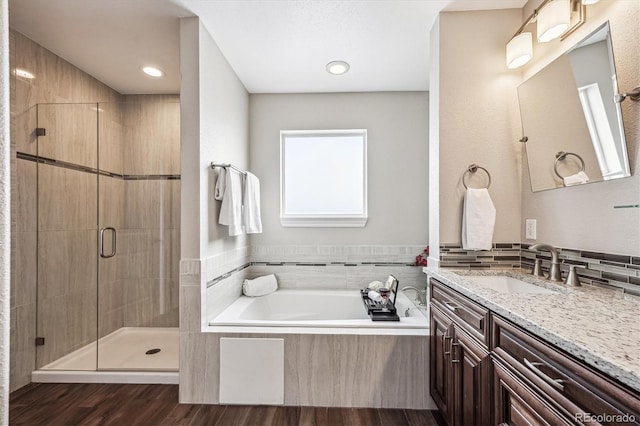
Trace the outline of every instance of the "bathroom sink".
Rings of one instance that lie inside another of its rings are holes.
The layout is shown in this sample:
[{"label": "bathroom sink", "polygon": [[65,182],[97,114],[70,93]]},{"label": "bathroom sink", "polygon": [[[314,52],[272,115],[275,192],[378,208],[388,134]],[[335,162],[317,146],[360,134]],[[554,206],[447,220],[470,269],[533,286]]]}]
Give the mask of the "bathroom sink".
[{"label": "bathroom sink", "polygon": [[484,287],[493,289],[500,292],[507,293],[541,294],[549,294],[558,293],[557,291],[526,282],[509,276],[503,276],[497,275],[495,276],[466,276],[465,278],[474,282]]}]

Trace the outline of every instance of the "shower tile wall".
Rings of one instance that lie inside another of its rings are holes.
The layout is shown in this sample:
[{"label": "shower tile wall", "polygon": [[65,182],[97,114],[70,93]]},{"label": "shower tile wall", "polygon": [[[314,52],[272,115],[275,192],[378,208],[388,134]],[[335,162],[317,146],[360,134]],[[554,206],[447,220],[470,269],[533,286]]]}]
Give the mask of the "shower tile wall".
[{"label": "shower tile wall", "polygon": [[180,145],[179,96],[161,95],[147,96],[126,96],[123,106],[123,116],[127,134],[126,142],[123,146],[124,156],[123,168],[125,177],[125,205],[124,226],[120,234],[123,241],[124,290],[126,303],[124,307],[124,326],[144,326],[165,327],[178,325],[178,304],[180,201],[180,181],[174,178],[180,174]]},{"label": "shower tile wall", "polygon": [[[30,383],[30,373],[36,366],[36,316],[40,333],[45,334],[46,344],[38,349],[38,367],[73,349],[94,340],[96,332],[96,315],[100,315],[100,336],[125,325],[177,325],[179,180],[127,181],[125,166],[133,156],[148,156],[151,167],[143,161],[129,172],[137,175],[180,174],[174,165],[179,163],[179,137],[173,139],[176,147],[166,150],[167,140],[177,134],[172,128],[179,129],[177,104],[165,108],[157,102],[178,101],[178,96],[123,96],[15,31],[10,30],[11,69],[19,68],[31,72],[36,78],[27,79],[11,74],[12,224],[11,348],[11,391]],[[108,263],[102,259],[99,266],[100,286],[96,289],[96,193],[100,198],[100,224],[118,228],[118,255]],[[100,128],[99,155],[101,168],[116,175],[97,178],[97,174],[42,164],[16,157],[16,153],[37,155],[97,169],[98,152],[85,149],[95,138],[98,112]],[[93,103],[100,102],[100,111],[91,105],[40,106],[41,115],[37,117],[36,104],[51,103]],[[39,120],[46,125],[47,135],[38,148],[34,130]],[[147,261],[152,261],[162,273],[137,273]],[[139,113],[135,116],[123,108],[121,102],[137,101]],[[69,109],[63,120],[47,112],[55,108]],[[127,202],[139,209],[140,214],[124,216]],[[160,237],[171,239],[170,249],[159,250]],[[138,118],[147,123],[136,134],[131,125]],[[57,316],[64,316],[64,323],[71,327],[52,327]],[[131,197],[142,192],[150,196],[140,203]],[[124,303],[129,292],[138,295],[134,301]],[[48,252],[47,256],[36,257],[38,244],[41,253]],[[40,310],[37,314],[36,291],[40,299]],[[99,291],[100,306],[96,309],[96,291]],[[147,138],[140,137],[150,129],[155,129]],[[146,256],[130,256],[135,251]],[[145,221],[136,221],[134,217],[143,217]],[[163,148],[168,154],[164,156],[159,153]],[[70,243],[81,240],[77,247]],[[36,189],[40,185],[39,201]],[[142,233],[142,241],[135,240]],[[157,211],[162,202],[162,213]]]}]

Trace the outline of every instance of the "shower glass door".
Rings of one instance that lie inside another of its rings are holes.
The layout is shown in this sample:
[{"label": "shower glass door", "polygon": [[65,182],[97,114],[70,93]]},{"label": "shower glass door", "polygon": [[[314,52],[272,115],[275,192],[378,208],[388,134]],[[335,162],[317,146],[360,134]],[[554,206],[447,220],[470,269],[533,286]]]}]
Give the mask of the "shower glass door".
[{"label": "shower glass door", "polygon": [[145,370],[178,371],[178,292],[180,179],[179,106],[178,97],[150,96],[127,96],[131,101],[124,103],[78,104],[39,104],[36,108],[36,128],[31,147],[17,156],[22,160],[18,205],[34,217],[32,226],[37,236],[33,249],[37,263],[37,329],[36,368],[47,370]]},{"label": "shower glass door", "polygon": [[98,162],[97,129],[98,117],[96,104],[40,104],[36,106],[37,118],[37,129],[34,134],[37,155],[23,153],[20,158],[32,162],[37,187],[24,191],[24,196],[35,192],[37,217],[37,306],[36,321],[37,327],[36,368],[59,370],[96,370],[97,300],[97,220]]},{"label": "shower glass door", "polygon": [[99,104],[99,164],[98,191],[99,195],[98,250],[98,346],[97,368],[101,370],[133,370],[178,371],[178,320],[179,208],[179,103],[152,96],[130,96],[128,102]]}]

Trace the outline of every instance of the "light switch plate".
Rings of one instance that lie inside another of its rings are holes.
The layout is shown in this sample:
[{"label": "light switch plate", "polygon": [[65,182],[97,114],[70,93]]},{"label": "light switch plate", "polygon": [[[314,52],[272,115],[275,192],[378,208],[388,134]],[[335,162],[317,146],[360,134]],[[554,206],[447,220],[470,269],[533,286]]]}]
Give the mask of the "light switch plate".
[{"label": "light switch plate", "polygon": [[537,220],[535,219],[526,219],[525,236],[526,239],[531,240],[536,240],[537,236]]}]

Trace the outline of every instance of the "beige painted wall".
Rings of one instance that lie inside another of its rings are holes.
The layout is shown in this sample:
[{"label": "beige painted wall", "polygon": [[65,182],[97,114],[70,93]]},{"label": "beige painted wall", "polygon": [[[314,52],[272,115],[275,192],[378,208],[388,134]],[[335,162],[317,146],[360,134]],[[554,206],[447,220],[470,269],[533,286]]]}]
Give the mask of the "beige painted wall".
[{"label": "beige painted wall", "polygon": [[[497,211],[493,242],[517,242],[520,238],[520,155],[519,146],[520,130],[516,89],[521,76],[506,69],[504,51],[506,42],[521,24],[521,11],[517,9],[504,10],[442,13],[434,30],[438,32],[439,54],[431,60],[438,62],[439,71],[431,75],[430,87],[437,88],[438,103],[430,108],[437,108],[438,140],[430,139],[432,153],[439,152],[439,169],[431,171],[431,175],[438,174],[439,187],[431,186],[431,200],[439,190],[439,240],[430,243],[460,243],[463,190],[462,177],[470,164],[475,163],[486,168],[491,174],[492,183],[489,192]],[[485,182],[484,177],[468,179],[470,186],[478,187]]]},{"label": "beige painted wall", "polygon": [[[428,241],[428,200],[426,196],[428,177],[428,97],[426,92],[379,92],[371,93],[309,94],[282,94],[250,95],[250,159],[251,171],[259,177],[261,186],[261,207],[263,233],[251,235],[252,246],[285,245],[422,245]],[[364,228],[284,228],[280,222],[280,130],[325,130],[329,129],[367,129],[368,205],[369,220]]]},{"label": "beige painted wall", "polygon": [[[522,169],[522,224],[526,218],[537,219],[538,242],[545,242],[561,247],[633,255],[640,255],[640,208],[613,208],[619,205],[639,204],[640,198],[640,104],[626,100],[621,104],[631,167],[632,177],[619,180],[531,193],[527,165]],[[534,59],[524,68],[524,78],[528,78],[606,21],[610,21],[613,46],[620,91],[627,91],[639,85],[638,72],[640,65],[640,2],[633,0],[604,0],[587,8],[587,22],[564,41],[555,41],[542,45],[534,43]],[[523,16],[528,16],[540,1],[530,0],[523,10]],[[525,239],[524,230],[522,225],[521,241],[533,242]]]}]

